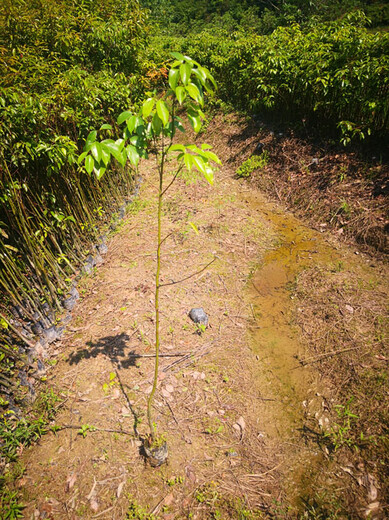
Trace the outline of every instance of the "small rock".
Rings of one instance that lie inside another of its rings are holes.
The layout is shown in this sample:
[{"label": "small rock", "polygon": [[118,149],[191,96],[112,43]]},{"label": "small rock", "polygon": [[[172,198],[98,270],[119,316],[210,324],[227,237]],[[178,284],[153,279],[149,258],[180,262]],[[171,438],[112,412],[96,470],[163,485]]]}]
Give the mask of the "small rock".
[{"label": "small rock", "polygon": [[194,323],[203,325],[208,326],[208,316],[205,312],[203,308],[193,308],[189,313],[190,318]]},{"label": "small rock", "polygon": [[262,153],[264,149],[264,144],[261,142],[259,142],[256,147],[255,150],[254,154],[258,155],[262,154]]},{"label": "small rock", "polygon": [[59,335],[57,330],[55,326],[53,326],[51,327],[43,330],[43,338],[50,344],[59,339]]},{"label": "small rock", "polygon": [[37,335],[38,335],[42,334],[44,329],[42,323],[40,322],[35,322],[31,327],[32,332]]},{"label": "small rock", "polygon": [[75,307],[76,303],[76,299],[74,296],[70,296],[63,301],[63,305],[65,309],[71,311]]},{"label": "small rock", "polygon": [[98,250],[101,255],[104,255],[108,253],[108,246],[104,243],[100,244],[97,247]]},{"label": "small rock", "polygon": [[77,301],[78,300],[80,296],[79,297],[79,293],[76,287],[74,286],[72,286],[69,292],[70,296],[74,297]]},{"label": "small rock", "polygon": [[14,316],[16,318],[23,318],[24,316],[22,308],[20,305],[15,305],[15,306],[11,308],[11,312]]},{"label": "small rock", "polygon": [[351,314],[355,313],[354,312],[354,308],[350,305],[346,304],[345,307],[346,310]]},{"label": "small rock", "polygon": [[169,384],[167,384],[165,388],[166,388],[167,392],[171,393],[174,392],[174,388],[173,385]]},{"label": "small rock", "polygon": [[101,252],[97,252],[93,259],[94,259],[95,266],[96,265],[101,265],[103,263],[103,259],[100,253]]}]

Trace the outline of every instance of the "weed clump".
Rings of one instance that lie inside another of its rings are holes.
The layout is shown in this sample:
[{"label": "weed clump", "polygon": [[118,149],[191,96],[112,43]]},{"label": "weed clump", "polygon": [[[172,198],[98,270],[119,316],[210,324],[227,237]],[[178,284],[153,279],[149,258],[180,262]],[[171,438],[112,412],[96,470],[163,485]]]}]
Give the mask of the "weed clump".
[{"label": "weed clump", "polygon": [[255,155],[243,162],[241,166],[237,169],[236,174],[239,178],[246,178],[250,177],[253,172],[258,169],[263,169],[269,162],[269,155],[267,151],[263,151],[259,156]]}]

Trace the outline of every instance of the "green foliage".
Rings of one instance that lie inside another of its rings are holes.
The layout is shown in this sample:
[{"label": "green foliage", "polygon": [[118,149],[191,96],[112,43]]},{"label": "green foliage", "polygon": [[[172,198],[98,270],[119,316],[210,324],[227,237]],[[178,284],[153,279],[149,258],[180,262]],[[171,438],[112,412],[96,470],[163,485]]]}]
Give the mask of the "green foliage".
[{"label": "green foliage", "polygon": [[[21,304],[24,314],[29,317],[46,301],[52,307],[59,307],[59,295],[65,294],[68,279],[74,273],[89,250],[91,240],[96,240],[101,227],[108,224],[111,215],[132,188],[131,176],[120,167],[109,175],[104,185],[99,185],[93,177],[86,178],[77,164],[78,144],[87,135],[87,129],[107,121],[113,123],[122,107],[137,102],[151,82],[143,73],[143,50],[148,32],[147,15],[140,7],[137,0],[125,0],[119,4],[111,0],[97,0],[93,3],[70,0],[47,0],[43,2],[20,0],[4,0],[0,6],[0,283],[2,289],[1,308],[5,315],[7,305]],[[7,379],[11,376],[10,356],[5,352],[1,365]],[[4,348],[14,348],[15,337],[11,330],[9,338],[0,338]]]},{"label": "green foliage", "polygon": [[140,506],[134,499],[130,498],[130,502],[129,507],[126,518],[128,520],[155,520],[155,516],[153,515],[148,513],[146,509]]},{"label": "green foliage", "polygon": [[222,100],[247,111],[271,114],[279,119],[317,125],[322,131],[339,132],[345,144],[354,139],[366,138],[369,134],[382,137],[388,133],[389,99],[387,94],[389,71],[389,34],[369,31],[364,28],[367,19],[361,12],[354,12],[335,22],[319,22],[313,19],[310,25],[304,27],[296,23],[286,27],[279,27],[269,36],[248,35],[239,31],[229,36],[218,30],[208,31],[183,39],[161,40],[155,52],[155,60],[161,59],[165,50],[170,44],[179,45],[182,52],[190,54],[208,67],[217,79],[219,86],[219,95]]},{"label": "green foliage", "polygon": [[249,177],[255,169],[262,169],[267,165],[269,161],[269,157],[268,152],[264,151],[262,154],[253,156],[244,161],[241,166],[237,169],[236,174],[238,177],[245,178]]},{"label": "green foliage", "polygon": [[[355,430],[359,416],[351,412],[350,405],[354,399],[352,398],[344,405],[336,405],[335,409],[337,416],[337,421],[328,432],[325,432],[324,436],[330,440],[335,452],[342,447],[346,447],[358,449],[358,439],[356,439],[354,430]],[[363,434],[361,431],[359,440],[364,441],[365,439]]]}]

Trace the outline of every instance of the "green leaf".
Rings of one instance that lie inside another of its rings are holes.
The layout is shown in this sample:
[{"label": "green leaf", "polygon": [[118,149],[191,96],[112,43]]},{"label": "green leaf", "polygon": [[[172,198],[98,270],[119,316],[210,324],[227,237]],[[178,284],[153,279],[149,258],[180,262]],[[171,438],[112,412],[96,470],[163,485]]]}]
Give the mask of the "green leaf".
[{"label": "green leaf", "polygon": [[137,166],[139,162],[140,157],[138,152],[134,146],[130,145],[126,146],[127,156],[131,163],[132,164],[135,166]]},{"label": "green leaf", "polygon": [[191,98],[200,103],[201,107],[203,104],[203,98],[201,93],[196,85],[192,83],[190,83],[186,86],[186,90],[189,94]]},{"label": "green leaf", "polygon": [[180,61],[184,61],[185,58],[184,57],[181,53],[177,52],[170,52],[171,56]]},{"label": "green leaf", "polygon": [[181,144],[175,144],[171,146],[170,145],[169,151],[180,151],[185,152],[185,146]]},{"label": "green leaf", "polygon": [[155,134],[157,137],[160,133],[162,128],[162,122],[157,113],[155,113],[152,120],[152,127]]},{"label": "green leaf", "polygon": [[191,65],[187,63],[183,63],[180,67],[180,74],[182,82],[185,86],[187,84],[190,78],[191,73],[192,69]]},{"label": "green leaf", "polygon": [[186,91],[184,87],[180,86],[178,86],[175,91],[176,96],[178,101],[179,101],[180,105],[182,104],[186,97]]},{"label": "green leaf", "polygon": [[99,181],[104,174],[106,170],[106,168],[100,165],[99,166],[94,168],[94,171],[96,176]]},{"label": "green leaf", "polygon": [[200,131],[201,127],[201,121],[200,117],[196,116],[188,115],[188,118],[191,125],[195,132],[197,133]]},{"label": "green leaf", "polygon": [[89,152],[83,152],[79,157],[77,162],[78,164],[79,166],[83,160],[84,160],[88,153]]},{"label": "green leaf", "polygon": [[125,121],[126,121],[133,115],[131,111],[125,111],[120,114],[117,119],[117,123],[120,125],[121,124]]},{"label": "green leaf", "polygon": [[206,171],[206,166],[204,161],[202,157],[198,156],[192,156],[192,159],[194,164],[199,171],[205,175]]},{"label": "green leaf", "polygon": [[112,128],[113,127],[109,124],[103,124],[100,128],[100,130],[111,130]]},{"label": "green leaf", "polygon": [[142,110],[142,114],[145,119],[149,116],[152,111],[154,107],[155,99],[153,98],[149,98],[143,103]]},{"label": "green leaf", "polygon": [[206,170],[204,174],[203,172],[205,178],[210,185],[213,185],[214,181],[214,176],[212,168],[208,166],[206,166]]},{"label": "green leaf", "polygon": [[88,155],[85,160],[85,167],[88,174],[91,174],[93,170],[94,166],[94,160],[92,156],[90,155]]},{"label": "green leaf", "polygon": [[137,119],[138,119],[137,116],[133,115],[127,121],[127,127],[130,133],[132,133],[133,132],[136,125]]},{"label": "green leaf", "polygon": [[200,67],[193,69],[193,73],[197,76],[202,84],[205,85],[207,78],[207,76],[205,71],[202,67],[198,66]]},{"label": "green leaf", "polygon": [[112,154],[115,159],[121,164],[124,166],[125,164],[125,160],[123,165],[123,155],[122,150],[124,142],[123,140],[119,140],[116,142],[111,141],[113,140],[106,140],[101,143],[102,148],[106,153],[111,154]]},{"label": "green leaf", "polygon": [[101,158],[101,144],[98,142],[94,142],[91,147],[91,152],[96,161],[96,162],[100,162]]},{"label": "green leaf", "polygon": [[211,160],[220,165],[222,164],[220,159],[217,156],[217,155],[210,151],[206,151],[204,154],[206,158]]},{"label": "green leaf", "polygon": [[171,68],[169,71],[169,85],[173,90],[177,87],[179,76],[179,71],[180,70]]},{"label": "green leaf", "polygon": [[185,153],[184,158],[184,160],[185,166],[189,173],[192,169],[193,163],[193,157],[191,154]]},{"label": "green leaf", "polygon": [[110,160],[110,153],[108,153],[101,145],[101,155],[103,163],[107,166]]},{"label": "green leaf", "polygon": [[157,113],[162,122],[164,126],[168,123],[169,119],[169,111],[167,107],[165,102],[162,100],[158,100],[156,104],[156,107]]},{"label": "green leaf", "polygon": [[197,226],[192,222],[188,222],[189,224],[198,236],[199,232]]},{"label": "green leaf", "polygon": [[97,132],[95,129],[88,134],[86,141],[85,146],[86,147],[92,143],[96,140]]}]

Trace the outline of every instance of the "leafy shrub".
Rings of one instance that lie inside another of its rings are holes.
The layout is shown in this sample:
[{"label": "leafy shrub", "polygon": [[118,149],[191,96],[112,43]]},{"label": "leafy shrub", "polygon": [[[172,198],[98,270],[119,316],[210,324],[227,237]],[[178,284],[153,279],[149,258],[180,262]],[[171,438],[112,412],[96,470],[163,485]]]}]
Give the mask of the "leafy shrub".
[{"label": "leafy shrub", "polygon": [[269,161],[269,157],[268,152],[264,151],[261,155],[255,155],[249,158],[245,161],[242,164],[236,171],[236,175],[241,178],[246,178],[250,176],[255,169],[262,169],[267,165]]},{"label": "leafy shrub", "polygon": [[249,35],[239,31],[228,37],[222,30],[206,31],[184,39],[167,39],[160,44],[154,55],[157,60],[172,43],[183,52],[193,56],[209,68],[218,81],[220,98],[238,108],[254,112],[266,112],[286,121],[302,121],[315,125],[325,131],[341,135],[345,144],[356,138],[365,138],[369,135],[383,137],[389,131],[389,33],[371,32],[364,27],[367,21],[363,13],[354,12],[335,22],[323,22],[313,21],[307,28],[295,23],[287,27],[279,27],[269,36]]}]

